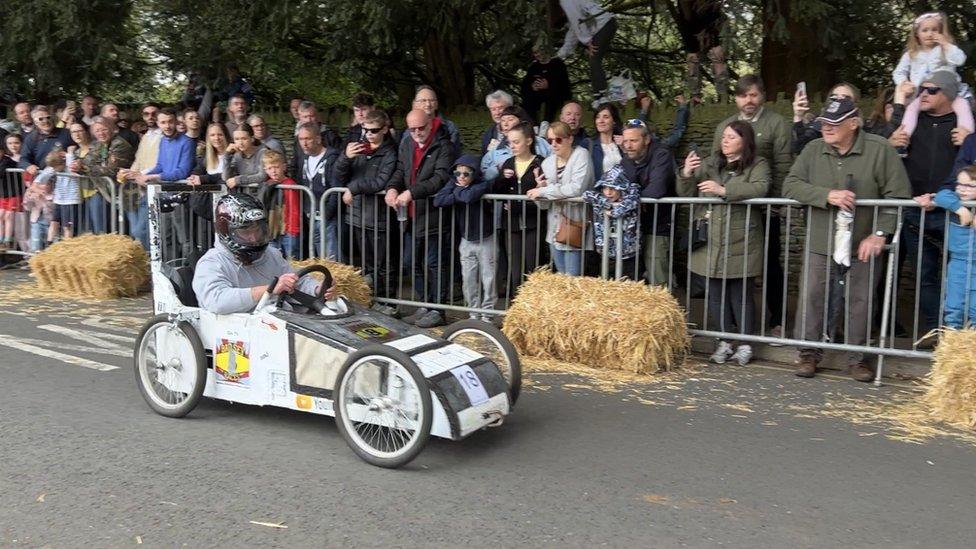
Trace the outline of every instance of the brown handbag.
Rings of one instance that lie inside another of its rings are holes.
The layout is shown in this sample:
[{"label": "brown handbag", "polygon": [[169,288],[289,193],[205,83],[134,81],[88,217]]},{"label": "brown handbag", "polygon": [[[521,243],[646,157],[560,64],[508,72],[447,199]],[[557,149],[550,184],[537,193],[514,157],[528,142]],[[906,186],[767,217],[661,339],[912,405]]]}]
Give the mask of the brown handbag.
[{"label": "brown handbag", "polygon": [[583,242],[585,222],[572,220],[564,214],[560,213],[561,218],[559,227],[555,236],[555,242],[577,248],[583,248]]}]

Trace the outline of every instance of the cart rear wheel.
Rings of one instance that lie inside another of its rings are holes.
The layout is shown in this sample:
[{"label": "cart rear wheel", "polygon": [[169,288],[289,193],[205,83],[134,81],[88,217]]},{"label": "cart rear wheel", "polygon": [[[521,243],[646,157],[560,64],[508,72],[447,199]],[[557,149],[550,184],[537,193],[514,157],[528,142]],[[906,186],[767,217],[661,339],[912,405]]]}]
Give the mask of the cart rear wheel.
[{"label": "cart rear wheel", "polygon": [[497,365],[509,386],[510,404],[514,406],[520,393],[521,383],[521,366],[519,356],[514,346],[501,330],[494,326],[479,320],[469,319],[456,322],[446,327],[442,335],[444,339],[463,346],[481,354]]},{"label": "cart rear wheel", "polygon": [[429,437],[433,413],[430,391],[425,378],[411,358],[400,350],[381,346],[368,346],[350,355],[338,376],[335,394],[335,409],[338,428],[349,445],[360,458],[374,465],[390,468],[400,467],[415,458],[423,448]]},{"label": "cart rear wheel", "polygon": [[137,338],[137,345],[134,357],[137,386],[148,404],[156,413],[169,417],[183,417],[195,408],[201,397],[206,383],[206,359],[201,341],[194,328],[187,322],[171,322],[165,313],[152,318],[145,324]]}]

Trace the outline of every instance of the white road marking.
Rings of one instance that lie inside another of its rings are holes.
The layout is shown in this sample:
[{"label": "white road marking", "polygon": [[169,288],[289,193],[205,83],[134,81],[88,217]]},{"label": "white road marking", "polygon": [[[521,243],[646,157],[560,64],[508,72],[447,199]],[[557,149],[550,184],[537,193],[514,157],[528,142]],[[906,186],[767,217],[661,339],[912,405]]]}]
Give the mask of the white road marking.
[{"label": "white road marking", "polygon": [[56,349],[60,351],[70,351],[108,355],[129,358],[133,357],[133,350],[131,349],[112,347],[101,348],[82,345],[68,344],[46,340],[27,338],[18,338],[16,340],[27,344],[36,345],[43,347]]},{"label": "white road marking", "polygon": [[131,321],[136,328],[134,329],[107,322],[104,316],[93,316],[83,320],[82,324],[98,329],[132,334],[136,333],[139,326],[141,326],[145,319],[138,319],[131,317],[112,317],[116,320]]},{"label": "white road marking", "polygon": [[[110,348],[121,349],[127,350],[131,352],[131,345],[135,343],[135,338],[131,337],[88,330],[76,329],[69,328],[57,325],[41,325],[37,328],[48,331],[61,334],[86,343],[103,345]],[[123,346],[108,340],[112,340],[121,341],[128,344],[128,346]]]},{"label": "white road marking", "polygon": [[110,371],[118,368],[118,367],[62,353],[26,343],[7,335],[0,334],[0,346],[4,346],[41,356],[58,360],[67,363],[99,371]]}]

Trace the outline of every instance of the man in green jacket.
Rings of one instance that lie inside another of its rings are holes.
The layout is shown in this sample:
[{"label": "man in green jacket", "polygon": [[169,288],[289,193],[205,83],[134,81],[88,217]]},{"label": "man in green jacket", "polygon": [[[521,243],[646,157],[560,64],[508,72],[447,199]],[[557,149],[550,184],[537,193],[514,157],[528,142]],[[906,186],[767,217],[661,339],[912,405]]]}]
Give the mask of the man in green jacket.
[{"label": "man in green jacket", "polygon": [[[735,101],[738,112],[720,123],[715,131],[711,151],[714,156],[720,151],[722,133],[729,123],[735,120],[748,121],[752,126],[755,134],[756,156],[765,159],[770,168],[772,178],[768,197],[781,197],[782,184],[791,167],[793,159],[791,152],[791,126],[785,117],[765,107],[766,91],[762,79],[756,75],[744,75],[737,82],[735,88]],[[770,314],[766,317],[770,335],[777,337],[782,337],[782,325],[785,320],[783,305],[784,285],[785,278],[781,258],[781,224],[777,208],[770,208],[768,238],[766,247],[767,261],[764,278],[766,302],[763,306],[768,307]]]},{"label": "man in green jacket", "polygon": [[[830,100],[818,118],[823,124],[822,138],[812,141],[800,154],[784,182],[783,195],[813,207],[808,209],[805,265],[801,281],[801,302],[797,312],[795,339],[814,342],[821,338],[825,321],[824,303],[834,249],[835,218],[839,210],[855,213],[851,237],[851,257],[847,288],[849,295],[846,320],[847,344],[864,345],[872,322],[868,302],[884,269],[879,263],[872,268],[872,260],[881,253],[887,238],[897,227],[897,211],[888,208],[855,207],[855,199],[906,199],[911,197],[911,189],[904,166],[894,148],[884,139],[861,130],[861,116],[855,104],[847,97]],[[801,348],[795,374],[802,377],[813,377],[823,354],[819,349]],[[847,353],[851,376],[858,381],[872,381],[874,372],[861,353]]]}]

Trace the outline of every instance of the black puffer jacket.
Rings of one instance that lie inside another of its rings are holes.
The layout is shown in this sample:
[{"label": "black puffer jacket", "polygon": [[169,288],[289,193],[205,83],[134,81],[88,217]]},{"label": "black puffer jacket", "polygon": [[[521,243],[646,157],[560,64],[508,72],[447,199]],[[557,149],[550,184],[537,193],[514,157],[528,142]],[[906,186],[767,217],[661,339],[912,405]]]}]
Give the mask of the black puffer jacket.
[{"label": "black puffer jacket", "polygon": [[353,196],[353,205],[349,207],[344,206],[344,216],[345,222],[355,227],[363,227],[377,229],[385,228],[389,219],[395,219],[395,212],[390,212],[380,193],[385,191],[396,168],[397,162],[396,150],[392,139],[387,139],[374,151],[369,155],[359,155],[351,159],[344,154],[340,154],[335,167],[335,176],[339,187],[347,187]]}]

